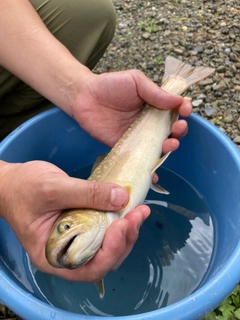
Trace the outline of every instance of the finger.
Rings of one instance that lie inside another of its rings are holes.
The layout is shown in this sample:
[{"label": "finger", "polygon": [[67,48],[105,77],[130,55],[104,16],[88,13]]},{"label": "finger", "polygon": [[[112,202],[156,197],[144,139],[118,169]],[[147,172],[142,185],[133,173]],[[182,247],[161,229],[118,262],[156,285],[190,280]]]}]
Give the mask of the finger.
[{"label": "finger", "polygon": [[178,140],[174,138],[170,138],[166,140],[163,144],[163,154],[165,154],[169,152],[175,151],[179,146],[179,144],[180,144]]},{"label": "finger", "polygon": [[158,182],[158,176],[156,172],[154,172],[152,179],[152,183],[155,184]]},{"label": "finger", "polygon": [[123,207],[127,204],[128,200],[128,192],[123,188],[114,184],[96,182],[79,179],[75,178],[65,177],[60,177],[62,178],[49,181],[45,191],[48,210],[49,211],[52,209],[56,210],[57,209],[75,208],[79,207],[92,208],[111,211],[112,210],[117,210]]},{"label": "finger", "polygon": [[172,127],[171,139],[172,138],[180,139],[182,138],[187,134],[188,130],[188,125],[186,121],[184,120],[180,120],[176,122],[175,122]]},{"label": "finger", "polygon": [[183,110],[183,113],[186,108],[187,108],[186,103],[182,100],[184,100],[181,96],[169,94],[158,86],[148,78],[141,72],[136,70],[130,70],[131,73],[135,80],[137,87],[137,91],[141,99],[149,104],[161,109],[170,109],[182,106]]},{"label": "finger", "polygon": [[86,266],[89,272],[94,276],[92,281],[100,280],[102,278],[111,270],[113,269],[119,259],[124,253],[126,249],[126,236],[128,228],[129,222],[125,219],[118,219],[111,224],[106,233],[102,246],[99,250],[96,255]]},{"label": "finger", "polygon": [[183,99],[183,101],[179,108],[179,112],[180,116],[185,117],[189,117],[192,111],[192,104],[190,100],[188,99]]},{"label": "finger", "polygon": [[140,228],[145,220],[146,220],[150,213],[150,209],[149,207],[145,205],[141,205],[136,208],[130,212],[125,216],[125,219],[127,219],[129,223],[126,236],[126,244],[124,252],[122,254],[111,270],[115,270],[119,267],[129,254],[138,238]]},{"label": "finger", "polygon": [[179,141],[176,139],[180,139],[182,138],[187,134],[188,130],[188,125],[186,121],[184,120],[178,120],[178,121],[174,123],[172,127],[172,131],[171,138],[167,139],[163,144],[163,154],[165,154],[171,151],[175,151],[179,146]]}]

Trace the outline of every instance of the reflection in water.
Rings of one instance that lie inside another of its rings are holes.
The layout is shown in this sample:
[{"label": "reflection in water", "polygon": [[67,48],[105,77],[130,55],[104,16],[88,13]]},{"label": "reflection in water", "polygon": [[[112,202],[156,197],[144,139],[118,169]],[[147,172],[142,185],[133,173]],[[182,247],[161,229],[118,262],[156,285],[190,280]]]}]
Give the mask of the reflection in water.
[{"label": "reflection in water", "polygon": [[[174,303],[190,295],[201,283],[208,272],[214,245],[214,230],[209,210],[204,200],[198,192],[182,178],[168,170],[161,167],[158,171],[163,187],[170,191],[170,195],[160,195],[150,190],[145,203],[151,207],[151,214],[140,230],[139,238],[130,255],[117,271],[109,273],[105,279],[106,297],[101,300],[94,285],[85,283],[70,282],[51,275],[43,274],[34,267],[27,257],[23,249],[20,257],[15,245],[13,251],[6,243],[0,242],[0,258],[5,264],[8,271],[12,273],[27,290],[44,301],[57,307],[73,312],[90,315],[109,316],[113,315],[117,316],[138,314],[151,311]],[[12,261],[7,260],[5,253],[11,250]]]},{"label": "reflection in water", "polygon": [[[193,227],[196,223],[189,222],[197,217],[197,213],[180,206],[169,203],[165,201],[155,200],[145,200],[143,203],[151,207],[151,214],[156,213],[159,219],[154,224],[160,229],[165,228],[165,233],[159,241],[162,241],[161,249],[158,253],[158,257],[160,260],[161,266],[169,266],[174,258],[174,253],[177,253],[179,249],[180,249],[186,245],[186,241],[189,237],[189,235]],[[164,212],[162,215],[160,207],[166,208],[186,218],[180,229],[178,225],[171,222],[169,223],[167,219],[164,218]],[[210,217],[208,212],[201,214],[201,219],[208,227],[210,224]]]}]

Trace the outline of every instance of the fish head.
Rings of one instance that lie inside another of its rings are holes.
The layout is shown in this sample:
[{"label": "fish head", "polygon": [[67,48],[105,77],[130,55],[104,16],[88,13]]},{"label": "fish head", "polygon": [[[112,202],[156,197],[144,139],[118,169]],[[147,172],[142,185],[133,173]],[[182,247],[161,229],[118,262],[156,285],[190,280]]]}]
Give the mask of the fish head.
[{"label": "fish head", "polygon": [[45,253],[47,260],[52,267],[73,269],[77,268],[85,264],[92,259],[101,245],[108,226],[106,214],[101,211],[82,209],[78,209],[74,210],[69,210],[62,213],[57,220],[54,225],[46,244]]}]

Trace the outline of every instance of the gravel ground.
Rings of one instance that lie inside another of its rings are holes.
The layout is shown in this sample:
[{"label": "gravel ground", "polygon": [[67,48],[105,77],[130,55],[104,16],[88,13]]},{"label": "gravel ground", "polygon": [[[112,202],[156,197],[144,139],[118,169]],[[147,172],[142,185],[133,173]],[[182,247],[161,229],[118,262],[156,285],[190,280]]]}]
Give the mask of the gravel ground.
[{"label": "gravel ground", "polygon": [[[94,71],[98,73],[136,68],[142,71],[155,82],[160,85],[163,74],[165,58],[169,55],[173,56],[195,66],[206,66],[213,67],[217,70],[213,75],[188,90],[186,94],[192,98],[193,110],[213,123],[229,136],[240,149],[240,18],[240,2],[236,0],[207,0],[194,2],[189,0],[153,0],[149,1],[143,0],[114,0],[118,18],[116,35],[103,58],[96,67]],[[0,319],[20,319],[5,307],[0,305]]]},{"label": "gravel ground", "polygon": [[118,21],[116,35],[104,57],[97,66],[96,72],[101,73],[109,70],[114,71],[135,68],[142,71],[155,82],[160,85],[163,74],[165,58],[169,55],[173,56],[195,66],[207,66],[215,68],[216,72],[211,76],[188,90],[185,94],[192,98],[193,111],[204,117],[220,128],[226,134],[240,147],[240,18],[240,2],[235,0],[192,1],[188,0],[158,0],[146,1],[132,0],[126,1],[114,0],[117,11]]}]

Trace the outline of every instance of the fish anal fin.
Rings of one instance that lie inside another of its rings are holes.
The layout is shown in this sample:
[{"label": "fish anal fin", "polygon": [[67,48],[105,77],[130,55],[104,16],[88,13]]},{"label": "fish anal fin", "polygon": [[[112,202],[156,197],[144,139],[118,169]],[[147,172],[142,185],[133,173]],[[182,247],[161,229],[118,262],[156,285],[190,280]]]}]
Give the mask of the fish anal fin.
[{"label": "fish anal fin", "polygon": [[157,184],[152,184],[151,187],[152,190],[158,193],[167,195],[171,193],[169,192],[159,185]]},{"label": "fish anal fin", "polygon": [[164,162],[168,157],[169,156],[171,152],[169,152],[166,154],[158,160],[151,172],[151,176],[157,169],[158,168],[159,168]]},{"label": "fish anal fin", "polygon": [[103,299],[105,295],[104,279],[101,279],[101,280],[95,283],[95,285],[98,291],[100,299]]}]

